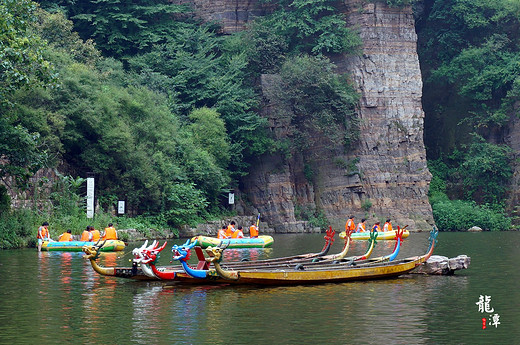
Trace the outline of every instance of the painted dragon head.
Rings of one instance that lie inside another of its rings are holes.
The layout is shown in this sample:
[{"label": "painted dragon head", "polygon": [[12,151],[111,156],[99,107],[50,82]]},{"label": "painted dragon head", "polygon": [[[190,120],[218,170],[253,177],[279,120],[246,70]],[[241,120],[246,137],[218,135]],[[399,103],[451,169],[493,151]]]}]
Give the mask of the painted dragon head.
[{"label": "painted dragon head", "polygon": [[183,261],[187,262],[190,258],[191,254],[191,249],[196,245],[196,241],[190,244],[190,240],[187,240],[184,244],[180,245],[176,245],[172,246],[172,251],[173,255],[172,260],[176,260]]},{"label": "painted dragon head", "polygon": [[98,241],[96,243],[85,245],[82,248],[83,252],[87,255],[84,256],[88,259],[95,260],[99,257],[100,253],[100,248],[105,244],[106,240],[102,242]]},{"label": "painted dragon head", "polygon": [[140,248],[135,248],[132,252],[134,256],[133,262],[137,264],[147,264],[154,263],[159,257],[160,252],[166,247],[167,241],[159,248],[159,241],[154,241],[150,246],[146,246],[149,241],[145,241],[145,243]]},{"label": "painted dragon head", "polygon": [[225,249],[229,246],[229,241],[224,244],[221,240],[221,243],[216,247],[211,247],[211,246],[206,248],[206,252],[208,255],[210,257],[205,260],[211,263],[219,263],[222,261],[223,257],[223,253]]}]

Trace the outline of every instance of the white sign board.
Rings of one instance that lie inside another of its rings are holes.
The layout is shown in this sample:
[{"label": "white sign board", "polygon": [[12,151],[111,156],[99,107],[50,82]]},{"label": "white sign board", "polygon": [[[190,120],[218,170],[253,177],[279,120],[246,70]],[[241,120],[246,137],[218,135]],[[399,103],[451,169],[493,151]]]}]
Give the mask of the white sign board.
[{"label": "white sign board", "polygon": [[87,178],[87,194],[86,198],[87,204],[87,218],[93,218],[94,214],[94,178]]},{"label": "white sign board", "polygon": [[228,203],[230,204],[234,204],[234,193],[229,193]]},{"label": "white sign board", "polygon": [[125,201],[118,201],[118,214],[124,214],[125,212]]}]

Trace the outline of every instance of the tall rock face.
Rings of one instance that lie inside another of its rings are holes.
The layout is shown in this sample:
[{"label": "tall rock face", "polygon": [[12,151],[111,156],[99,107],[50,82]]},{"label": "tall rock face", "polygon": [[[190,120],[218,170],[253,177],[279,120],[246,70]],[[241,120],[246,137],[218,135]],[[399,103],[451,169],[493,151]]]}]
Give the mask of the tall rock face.
[{"label": "tall rock face", "polygon": [[[248,200],[237,208],[245,211],[252,206],[278,232],[293,232],[312,231],[307,222],[299,221],[305,213],[315,210],[320,210],[337,230],[343,227],[348,215],[353,214],[357,219],[366,218],[369,227],[376,221],[391,218],[394,225],[409,225],[410,230],[428,230],[433,223],[432,211],[427,196],[431,176],[426,166],[426,155],[423,139],[422,83],[416,46],[417,39],[411,7],[391,8],[382,2],[368,3],[363,0],[345,0],[343,4],[349,26],[358,30],[363,41],[362,55],[354,57],[338,56],[333,59],[340,71],[351,75],[360,92],[359,116],[361,120],[359,141],[353,149],[346,154],[340,145],[334,150],[317,147],[304,155],[293,154],[290,158],[270,155],[259,158],[253,166],[249,175],[241,181],[242,200]],[[219,20],[223,23],[224,31],[229,33],[242,29],[249,19],[268,10],[260,1],[222,1],[190,0],[199,15],[207,20]],[[262,112],[270,120],[272,132],[278,137],[283,138],[284,125],[271,116],[271,109],[274,105],[269,102],[270,80],[277,76],[263,75],[262,81],[265,103]]]}]

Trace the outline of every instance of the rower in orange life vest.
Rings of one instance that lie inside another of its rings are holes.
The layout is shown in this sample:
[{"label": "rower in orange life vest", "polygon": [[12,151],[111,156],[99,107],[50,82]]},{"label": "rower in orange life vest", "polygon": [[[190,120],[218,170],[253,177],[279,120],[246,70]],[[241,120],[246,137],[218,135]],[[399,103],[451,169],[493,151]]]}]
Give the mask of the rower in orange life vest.
[{"label": "rower in orange life vest", "polygon": [[375,232],[381,232],[380,222],[378,222],[380,221],[376,222],[372,228],[372,230],[370,231]]},{"label": "rower in orange life vest", "polygon": [[58,241],[61,242],[65,242],[74,240],[72,238],[71,230],[69,228],[68,230],[59,236]]},{"label": "rower in orange life vest", "polygon": [[351,231],[353,232],[355,230],[356,226],[354,222],[354,217],[352,214],[347,221],[345,226],[346,232]]},{"label": "rower in orange life vest", "polygon": [[360,223],[358,223],[357,227],[355,232],[365,232],[366,230],[365,225],[366,219],[364,218],[362,218]]},{"label": "rower in orange life vest", "polygon": [[243,229],[242,226],[238,226],[238,229],[233,232],[232,238],[244,238],[243,232],[242,229]]},{"label": "rower in orange life vest", "polygon": [[81,236],[80,241],[92,241],[92,239],[91,226],[87,226],[85,230],[83,231]]},{"label": "rower in orange life vest", "polygon": [[217,238],[220,239],[226,239],[228,238],[226,234],[227,225],[223,225],[221,229],[218,232]]},{"label": "rower in orange life vest", "polygon": [[102,237],[102,240],[116,240],[118,239],[116,230],[112,223],[109,223],[107,229],[106,227]]},{"label": "rower in orange life vest", "polygon": [[252,223],[249,230],[250,234],[250,238],[257,238],[259,234],[258,230],[258,226],[257,228],[255,221],[252,221]]},{"label": "rower in orange life vest", "polygon": [[101,236],[100,231],[96,229],[93,227],[91,227],[92,239],[93,242],[95,242],[99,241]]},{"label": "rower in orange life vest", "polygon": [[388,231],[392,231],[392,228],[391,219],[387,219],[383,227],[383,231],[386,232]]},{"label": "rower in orange life vest", "polygon": [[235,224],[237,224],[233,221],[231,221],[226,230],[226,234],[227,238],[231,238],[233,234],[235,231]]},{"label": "rower in orange life vest", "polygon": [[38,247],[38,251],[41,251],[41,247],[44,240],[49,241],[51,240],[50,235],[50,233],[48,229],[49,224],[48,222],[44,222],[38,229],[37,233]]}]

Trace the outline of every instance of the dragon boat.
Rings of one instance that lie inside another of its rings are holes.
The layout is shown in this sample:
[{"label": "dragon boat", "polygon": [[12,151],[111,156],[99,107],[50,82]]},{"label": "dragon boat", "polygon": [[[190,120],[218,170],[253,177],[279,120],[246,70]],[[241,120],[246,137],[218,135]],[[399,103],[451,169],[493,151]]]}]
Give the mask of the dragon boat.
[{"label": "dragon boat", "polygon": [[[69,241],[65,242],[49,241],[43,241],[41,249],[43,251],[69,251],[78,252],[82,251],[84,246],[95,244],[93,242],[83,241]],[[107,252],[118,251],[124,250],[126,246],[125,242],[120,240],[106,240],[103,246],[99,248],[99,251]]]},{"label": "dragon boat", "polygon": [[[330,264],[347,263],[353,265],[357,263],[372,264],[393,260],[397,256],[402,240],[402,230],[397,238],[393,253],[382,257],[372,259],[368,259],[373,250],[376,241],[377,233],[372,234],[367,251],[364,255],[356,256],[347,258],[346,255],[348,251],[351,237],[347,237],[344,247],[341,253],[334,255],[323,256],[314,258],[299,258],[295,260],[289,260],[270,262],[249,262],[241,263],[233,262],[220,266],[227,270],[249,270],[300,270],[306,267],[322,267]],[[226,244],[220,244],[217,248],[210,247],[206,249],[209,256],[203,263],[200,259],[196,269],[191,267],[188,263],[192,248],[198,249],[200,247],[194,247],[195,244],[188,241],[183,245],[174,245],[171,250],[174,253],[173,260],[178,260],[187,274],[194,278],[200,279],[202,283],[227,283],[226,279],[219,276],[216,270],[209,267],[209,263],[213,261],[212,257],[216,256],[213,251],[218,250],[222,251],[226,248]],[[164,280],[177,280],[175,273],[159,270],[155,267],[154,260],[148,260],[147,262],[150,266],[154,275]],[[200,258],[198,251],[197,254]]]},{"label": "dragon boat", "polygon": [[416,256],[394,261],[380,262],[375,263],[365,262],[357,264],[351,263],[332,262],[322,265],[305,265],[298,270],[276,269],[252,269],[226,270],[220,263],[224,247],[210,248],[205,249],[211,258],[209,261],[215,266],[215,271],[219,278],[225,280],[230,284],[275,285],[312,284],[327,283],[335,283],[362,280],[379,279],[397,277],[409,272],[426,261],[432,255],[435,245],[438,231],[435,227],[430,233],[428,251],[423,256]]},{"label": "dragon boat", "polygon": [[[155,263],[158,258],[160,252],[165,246],[159,247],[156,240],[150,247],[147,240],[142,246],[133,250],[134,259],[131,267],[104,267],[98,264],[97,259],[104,244],[98,245],[90,242],[82,248],[86,258],[89,259],[94,270],[101,275],[137,280],[156,280],[161,279],[152,273],[152,268],[147,265],[150,263]],[[325,243],[321,251],[316,253],[301,254],[292,256],[262,260],[251,262],[260,262],[273,263],[290,260],[296,261],[298,260],[318,258],[327,254],[334,240],[335,231],[330,228],[324,237]],[[180,265],[168,266],[157,268],[160,272],[169,273],[175,272],[175,275],[181,277],[176,273],[185,273]],[[205,262],[205,258],[200,246],[195,248],[199,262]],[[166,279],[171,279],[169,274]]]},{"label": "dragon boat", "polygon": [[233,248],[237,249],[242,248],[264,248],[269,247],[273,244],[274,240],[272,236],[265,235],[261,235],[256,238],[245,238],[219,239],[217,238],[200,235],[192,238],[190,242],[194,243],[202,248],[206,248],[212,246],[217,246],[221,243],[228,244],[228,248]]},{"label": "dragon boat", "polygon": [[[393,231],[379,232],[378,233],[378,240],[396,240],[397,230],[391,230]],[[368,240],[370,237],[370,231],[366,231],[368,232],[355,232],[351,234],[351,239],[354,240]],[[405,230],[403,232],[402,239],[409,237],[409,231],[405,229],[407,227],[405,227],[401,230]],[[339,234],[340,239],[344,239],[346,236],[346,232],[344,231]]]}]

